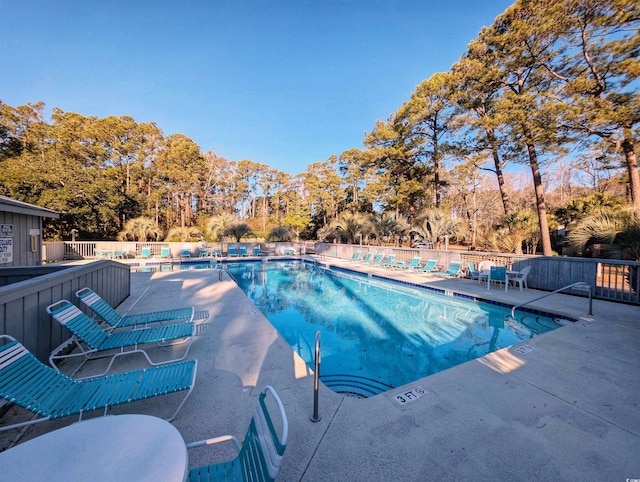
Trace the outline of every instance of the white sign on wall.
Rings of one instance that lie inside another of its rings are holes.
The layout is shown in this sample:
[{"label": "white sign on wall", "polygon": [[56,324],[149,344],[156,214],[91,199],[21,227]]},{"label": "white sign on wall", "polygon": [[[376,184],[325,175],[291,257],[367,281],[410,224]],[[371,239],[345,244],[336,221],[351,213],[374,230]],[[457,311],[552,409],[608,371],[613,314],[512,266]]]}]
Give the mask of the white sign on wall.
[{"label": "white sign on wall", "polygon": [[13,238],[0,238],[0,263],[9,263],[13,262]]}]

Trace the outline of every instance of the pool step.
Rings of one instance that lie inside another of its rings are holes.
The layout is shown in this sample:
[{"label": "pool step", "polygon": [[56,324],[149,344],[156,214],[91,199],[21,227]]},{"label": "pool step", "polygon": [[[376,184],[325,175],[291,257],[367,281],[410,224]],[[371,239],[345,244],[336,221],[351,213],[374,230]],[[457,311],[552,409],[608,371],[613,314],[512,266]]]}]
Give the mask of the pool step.
[{"label": "pool step", "polygon": [[334,392],[346,395],[355,398],[367,398],[384,392],[389,390],[393,387],[377,380],[359,376],[344,374],[332,374],[328,375],[321,375],[320,380],[329,388]]}]

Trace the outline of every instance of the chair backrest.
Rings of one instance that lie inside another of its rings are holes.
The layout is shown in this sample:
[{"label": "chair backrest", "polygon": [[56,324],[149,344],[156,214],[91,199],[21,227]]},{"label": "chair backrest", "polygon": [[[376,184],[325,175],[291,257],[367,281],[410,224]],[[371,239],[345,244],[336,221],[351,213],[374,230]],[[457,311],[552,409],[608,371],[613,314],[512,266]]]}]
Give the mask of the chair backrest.
[{"label": "chair backrest", "polygon": [[372,263],[373,264],[380,264],[382,261],[384,257],[384,254],[380,253],[378,254],[377,254]]},{"label": "chair backrest", "polygon": [[73,379],[42,363],[19,342],[9,335],[0,335],[0,342],[7,342],[0,347],[0,396],[4,399],[43,416],[51,415],[51,408],[46,404],[53,394],[63,394],[66,387],[74,384]]},{"label": "chair backrest", "polygon": [[254,246],[253,249],[254,254],[260,254],[261,251],[259,250],[261,249],[260,246]]},{"label": "chair backrest", "polygon": [[108,334],[93,320],[78,308],[70,302],[66,300],[62,300],[46,307],[47,312],[57,321],[63,326],[67,327],[74,335],[92,349],[96,349],[108,338]]},{"label": "chair backrest", "polygon": [[229,247],[228,249],[228,253],[231,254],[236,254],[236,248],[234,247]]},{"label": "chair backrest", "polygon": [[369,262],[373,257],[373,252],[368,252],[364,257],[362,260],[364,262]]},{"label": "chair backrest", "polygon": [[[287,443],[288,433],[288,423],[282,402],[273,388],[268,385],[261,393],[239,455],[241,465],[254,476],[249,480],[257,480],[274,481],[278,473]],[[271,394],[275,401],[282,423],[282,436],[279,438],[265,400],[267,393]]]},{"label": "chair backrest", "polygon": [[521,279],[524,281],[526,281],[529,273],[530,273],[531,269],[531,266],[526,266],[520,271],[521,275]]},{"label": "chair backrest", "polygon": [[146,257],[152,256],[151,255],[151,248],[149,247],[145,247],[141,248],[141,256]]},{"label": "chair backrest", "polygon": [[392,263],[395,257],[395,255],[393,254],[389,254],[383,263],[384,265],[388,265]]},{"label": "chair backrest", "polygon": [[472,277],[477,275],[477,273],[475,270],[474,266],[472,262],[467,262],[468,270],[469,268],[469,273]]},{"label": "chair backrest", "polygon": [[429,258],[426,263],[424,267],[423,266],[423,271],[433,271],[437,265],[438,259],[439,258]]},{"label": "chair backrest", "polygon": [[123,317],[108,303],[104,300],[96,293],[88,287],[86,287],[76,292],[76,295],[81,303],[88,307],[94,312],[103,320],[113,327],[118,326],[121,322]]},{"label": "chair backrest", "polygon": [[460,272],[462,264],[462,260],[460,259],[453,259],[452,261],[451,259],[449,266],[447,270],[447,273],[452,274],[457,274]]},{"label": "chair backrest", "polygon": [[492,280],[505,281],[506,277],[506,267],[502,266],[491,266],[490,269],[489,276],[489,280]]},{"label": "chair backrest", "polygon": [[191,252],[189,248],[183,248],[181,251],[181,256],[186,257],[190,257]]},{"label": "chair backrest", "polygon": [[162,247],[161,250],[161,257],[169,257],[171,253],[170,248],[171,247]]},{"label": "chair backrest", "polygon": [[408,265],[408,267],[414,267],[418,266],[421,260],[421,256],[414,256],[410,261]]}]

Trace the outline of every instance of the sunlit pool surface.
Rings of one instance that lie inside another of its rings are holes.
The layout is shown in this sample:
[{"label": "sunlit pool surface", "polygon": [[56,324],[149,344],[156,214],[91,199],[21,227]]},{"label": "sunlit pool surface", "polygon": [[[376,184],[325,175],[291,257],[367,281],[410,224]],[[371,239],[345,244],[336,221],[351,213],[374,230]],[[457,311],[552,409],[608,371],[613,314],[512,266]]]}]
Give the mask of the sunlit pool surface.
[{"label": "sunlit pool surface", "polygon": [[290,261],[286,262],[256,262],[230,263],[226,267],[240,287],[309,366],[313,368],[313,356],[316,330],[321,332],[321,380],[336,391],[357,396],[369,396],[409,383],[559,327],[551,318],[517,311],[517,321],[510,319],[510,308],[447,296],[421,289],[359,275],[330,271],[310,263]]}]

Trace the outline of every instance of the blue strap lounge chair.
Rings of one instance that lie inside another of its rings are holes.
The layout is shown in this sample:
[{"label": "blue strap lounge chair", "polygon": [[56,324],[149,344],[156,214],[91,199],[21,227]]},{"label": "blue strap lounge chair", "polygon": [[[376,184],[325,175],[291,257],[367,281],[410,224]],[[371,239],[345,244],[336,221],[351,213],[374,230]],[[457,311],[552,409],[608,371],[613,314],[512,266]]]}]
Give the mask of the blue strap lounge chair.
[{"label": "blue strap lounge chair", "polygon": [[410,271],[412,271],[418,268],[420,264],[422,257],[420,256],[413,256],[409,262],[399,261],[395,262],[393,265],[394,268],[404,269]]},{"label": "blue strap lounge chair", "polygon": [[261,248],[260,245],[258,245],[253,247],[253,255],[256,256],[261,256],[264,254],[261,252]]},{"label": "blue strap lounge chair", "polygon": [[240,247],[239,248],[239,254],[240,256],[245,257],[249,254],[247,252],[247,248],[246,246],[242,246]]},{"label": "blue strap lounge chair", "polygon": [[[238,452],[237,456],[232,460],[198,468],[191,469],[189,475],[190,482],[219,481],[225,480],[234,481],[274,481],[278,473],[287,444],[288,432],[288,422],[282,402],[273,388],[268,385],[261,393],[242,445],[231,435],[217,437],[187,444],[188,449],[227,441],[231,441]],[[279,437],[272,417],[265,401],[265,397],[269,393],[274,398],[279,414],[281,429],[281,437]]]},{"label": "blue strap lounge chair", "polygon": [[452,259],[447,270],[442,272],[434,272],[431,274],[445,278],[459,277],[461,273],[462,265],[462,260],[458,259]]},{"label": "blue strap lounge chair", "polygon": [[429,258],[423,267],[417,272],[421,273],[426,274],[431,274],[437,270],[438,266],[438,258]]},{"label": "blue strap lounge chair", "polygon": [[191,256],[191,252],[190,248],[182,248],[180,256],[183,258],[190,258]]},{"label": "blue strap lounge chair", "polygon": [[114,328],[126,327],[138,325],[147,325],[153,323],[158,323],[177,320],[189,322],[193,321],[195,311],[193,307],[178,308],[167,310],[123,315],[119,314],[115,309],[90,288],[86,287],[76,292],[76,295],[81,303],[89,308],[108,324]]},{"label": "blue strap lounge chair", "polygon": [[151,247],[147,247],[149,246],[141,248],[140,253],[137,257],[140,258],[150,258],[151,256]]},{"label": "blue strap lounge chair", "polygon": [[381,264],[381,266],[386,267],[392,267],[394,263],[395,257],[395,255],[393,254],[389,254]]},{"label": "blue strap lounge chair", "polygon": [[366,264],[371,262],[373,258],[373,252],[369,252],[358,262]]},{"label": "blue strap lounge chair", "polygon": [[171,258],[171,251],[170,247],[162,247],[161,250],[160,258]]},{"label": "blue strap lounge chair", "polygon": [[362,252],[363,251],[359,250],[352,255],[351,262],[358,262],[361,258]]},{"label": "blue strap lounge chair", "polygon": [[228,256],[238,256],[237,248],[229,246],[228,249]]},{"label": "blue strap lounge chair", "polygon": [[37,417],[27,421],[0,427],[0,431],[7,430],[71,415],[78,415],[81,420],[84,413],[92,410],[103,409],[105,415],[109,407],[179,391],[188,391],[169,421],[174,419],[193,389],[197,368],[197,360],[188,360],[172,364],[109,375],[76,380],[55,370],[41,362],[20,343],[9,335],[0,335],[0,343],[4,343],[0,348],[0,396],[5,400],[33,412]]},{"label": "blue strap lounge chair", "polygon": [[468,272],[470,279],[475,280],[479,280],[480,274],[476,271],[473,263],[469,261],[468,263],[467,261]]},{"label": "blue strap lounge chair", "polygon": [[378,253],[375,257],[371,263],[373,266],[377,266],[381,264],[384,258],[384,254],[382,253]]},{"label": "blue strap lounge chair", "polygon": [[[151,365],[158,365],[183,360],[187,355],[195,333],[195,324],[191,322],[173,324],[120,331],[106,331],[93,320],[72,303],[66,300],[61,300],[47,307],[47,312],[58,322],[72,333],[72,337],[53,350],[49,358],[50,363],[53,367],[58,368],[54,361],[61,359],[80,357],[87,359],[110,357],[111,359],[103,375],[109,371],[115,359],[121,355],[133,353],[142,353]],[[180,343],[186,343],[186,349],[181,357],[160,362],[153,362],[145,350],[139,346],[156,343],[162,346],[174,345]],[[79,351],[67,353],[66,348],[70,345],[75,345]]]}]

